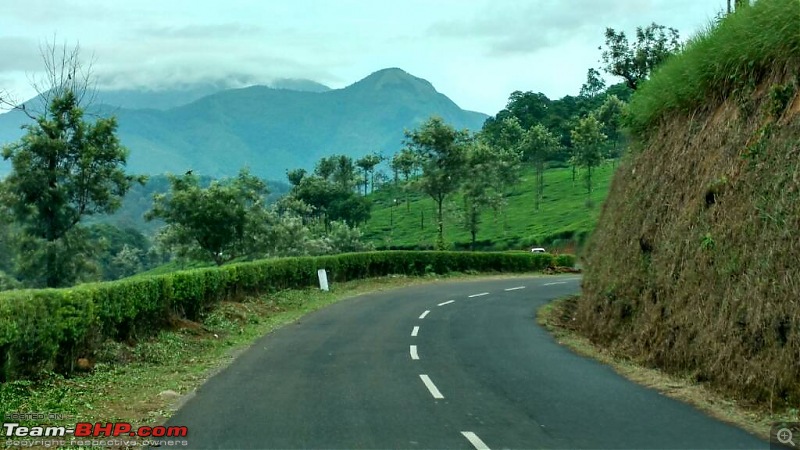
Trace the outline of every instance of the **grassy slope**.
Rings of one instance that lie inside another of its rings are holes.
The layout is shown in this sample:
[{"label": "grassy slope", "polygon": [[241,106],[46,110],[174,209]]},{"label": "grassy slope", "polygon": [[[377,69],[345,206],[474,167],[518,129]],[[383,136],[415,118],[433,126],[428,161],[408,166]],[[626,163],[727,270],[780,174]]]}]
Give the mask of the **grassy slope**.
[{"label": "grassy slope", "polygon": [[[490,242],[495,250],[514,249],[525,249],[534,244],[553,245],[555,239],[571,233],[587,233],[592,230],[597,219],[602,201],[607,196],[609,183],[614,170],[609,163],[596,170],[594,177],[595,189],[592,195],[594,207],[590,209],[586,207],[586,193],[585,184],[580,172],[573,187],[571,168],[550,169],[546,172],[544,198],[539,212],[534,212],[534,175],[532,167],[524,171],[522,180],[508,198],[508,204],[503,215],[496,215],[491,211],[486,211],[476,241]],[[417,193],[409,193],[410,204],[408,210],[404,202],[405,194],[400,187],[383,189],[372,195],[373,205],[372,217],[364,227],[365,237],[379,247],[387,246],[408,247],[434,245],[436,234],[434,201]],[[467,245],[471,237],[461,224],[454,209],[461,205],[460,197],[453,197],[444,225],[446,242]],[[399,200],[392,214],[390,206],[395,198]],[[424,215],[424,229],[420,228],[421,214]],[[562,241],[559,246],[567,244]]]},{"label": "grassy slope", "polygon": [[[760,0],[707,34],[701,44],[689,46],[683,55],[670,60],[631,98],[633,121],[647,129],[644,135],[637,133],[635,145],[641,148],[624,165],[625,177],[615,177],[598,223],[586,248],[583,294],[576,313],[576,327],[595,342],[643,363],[675,374],[689,376],[739,398],[777,410],[782,407],[796,410],[800,400],[800,311],[797,300],[800,296],[800,173],[798,169],[800,125],[800,33],[800,3],[795,0]],[[661,87],[682,85],[703,97],[681,104]],[[764,42],[781,42],[773,61],[748,60],[746,55],[762,52]],[[735,84],[718,84],[717,91],[705,92],[723,74],[730,74]],[[731,45],[723,61],[713,51]]]}]

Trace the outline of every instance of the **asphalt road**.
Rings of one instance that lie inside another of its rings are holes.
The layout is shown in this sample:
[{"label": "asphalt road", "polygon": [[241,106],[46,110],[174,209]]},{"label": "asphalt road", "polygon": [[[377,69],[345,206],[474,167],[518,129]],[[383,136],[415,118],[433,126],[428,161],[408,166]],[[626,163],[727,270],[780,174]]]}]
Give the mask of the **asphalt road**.
[{"label": "asphalt road", "polygon": [[429,284],[356,297],[317,311],[260,339],[234,363],[201,386],[168,423],[188,426],[191,448],[434,449],[698,449],[769,448],[769,444],[741,430],[708,417],[689,406],[627,381],[604,365],[569,352],[535,323],[535,310],[547,301],[579,291],[579,278],[566,276],[517,278]]}]

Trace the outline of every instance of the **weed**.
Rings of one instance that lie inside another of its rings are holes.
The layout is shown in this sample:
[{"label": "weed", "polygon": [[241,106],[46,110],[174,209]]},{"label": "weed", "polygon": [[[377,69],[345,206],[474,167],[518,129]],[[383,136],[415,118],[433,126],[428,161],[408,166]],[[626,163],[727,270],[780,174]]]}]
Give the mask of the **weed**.
[{"label": "weed", "polygon": [[702,236],[700,245],[701,249],[708,251],[712,250],[715,248],[716,244],[711,234],[712,233],[707,232],[704,236]]},{"label": "weed", "polygon": [[793,82],[788,82],[784,84],[775,84],[770,88],[768,96],[768,103],[767,110],[776,119],[780,117],[786,109],[790,101],[794,96],[796,92],[796,88]]}]

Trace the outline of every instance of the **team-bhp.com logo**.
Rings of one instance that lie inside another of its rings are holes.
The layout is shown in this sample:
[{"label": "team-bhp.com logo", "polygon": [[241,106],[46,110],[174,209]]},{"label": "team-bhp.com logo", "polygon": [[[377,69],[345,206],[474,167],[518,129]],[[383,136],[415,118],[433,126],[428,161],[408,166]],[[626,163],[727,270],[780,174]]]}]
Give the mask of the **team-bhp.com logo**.
[{"label": "team-bhp.com logo", "polygon": [[3,423],[4,433],[5,438],[53,437],[65,437],[69,436],[78,437],[138,437],[142,438],[163,437],[187,437],[188,431],[186,426],[156,426],[152,427],[142,426],[134,429],[130,423],[123,422],[109,423],[98,423],[78,422],[74,427],[52,426],[22,426],[18,423]]}]

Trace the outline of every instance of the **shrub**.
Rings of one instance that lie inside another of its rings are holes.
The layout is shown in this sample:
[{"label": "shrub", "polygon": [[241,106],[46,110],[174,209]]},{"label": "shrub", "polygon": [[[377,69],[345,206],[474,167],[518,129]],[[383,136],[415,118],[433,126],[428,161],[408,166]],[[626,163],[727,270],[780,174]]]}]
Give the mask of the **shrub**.
[{"label": "shrub", "polygon": [[[331,256],[282,258],[176,272],[170,274],[83,285],[65,289],[23,290],[0,293],[0,381],[34,377],[45,371],[71,372],[78,357],[90,355],[101,343],[111,339],[118,341],[143,338],[158,333],[174,317],[198,321],[203,313],[222,300],[273,291],[316,286],[317,270],[323,268],[329,272],[329,280],[336,282],[394,274],[413,275],[455,272],[521,272],[541,270],[554,264],[553,256],[549,254],[397,251],[353,253]],[[557,265],[570,265],[566,254],[556,258]]]}]

